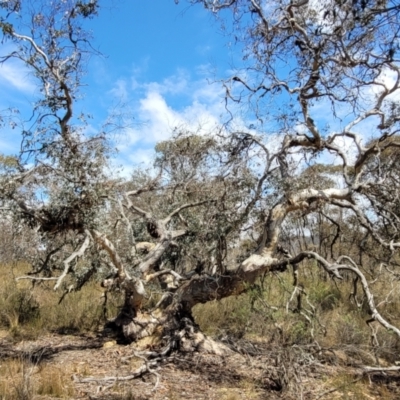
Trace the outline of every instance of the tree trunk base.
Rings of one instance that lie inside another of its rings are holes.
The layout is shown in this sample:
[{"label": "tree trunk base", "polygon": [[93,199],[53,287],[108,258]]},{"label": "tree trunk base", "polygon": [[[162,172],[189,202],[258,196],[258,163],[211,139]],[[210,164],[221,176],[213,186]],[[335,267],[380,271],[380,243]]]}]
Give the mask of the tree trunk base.
[{"label": "tree trunk base", "polygon": [[160,355],[166,356],[174,352],[191,353],[195,352],[213,354],[221,356],[225,355],[232,354],[232,350],[223,343],[215,341],[203,333],[201,331],[191,315],[179,315],[178,314],[158,310],[151,313],[139,313],[133,318],[121,315],[112,323],[113,327],[117,329],[117,333],[128,343],[135,343],[138,348],[143,351],[151,351],[155,356]]}]

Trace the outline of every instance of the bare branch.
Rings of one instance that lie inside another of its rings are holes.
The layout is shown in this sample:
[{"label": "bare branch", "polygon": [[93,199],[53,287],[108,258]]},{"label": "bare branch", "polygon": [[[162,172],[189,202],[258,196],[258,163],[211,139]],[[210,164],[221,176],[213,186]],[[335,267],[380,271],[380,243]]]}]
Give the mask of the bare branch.
[{"label": "bare branch", "polygon": [[83,256],[90,244],[90,234],[88,233],[85,238],[85,239],[79,249],[73,252],[67,259],[63,261],[64,266],[64,270],[62,274],[58,277],[57,281],[54,287],[54,290],[57,290],[60,286],[63,280],[69,272],[70,270],[70,266],[71,262],[78,258]]},{"label": "bare branch", "polygon": [[393,372],[400,371],[400,366],[382,367],[381,367],[362,366],[361,367],[365,373],[383,372]]},{"label": "bare branch", "polygon": [[91,230],[90,233],[96,242],[107,252],[111,259],[114,265],[118,271],[119,278],[122,280],[126,279],[132,279],[126,270],[119,255],[118,254],[113,244],[108,240],[106,236],[95,230]]},{"label": "bare branch", "polygon": [[173,270],[169,269],[166,269],[159,271],[152,274],[148,274],[145,279],[146,282],[151,282],[149,281],[153,280],[158,277],[166,274],[170,274],[179,281],[179,280],[183,280],[186,278],[184,278],[176,272]]},{"label": "bare branch", "polygon": [[189,208],[196,207],[201,205],[206,204],[213,201],[214,200],[204,200],[206,201],[202,201],[190,203],[185,204],[179,207],[172,212],[165,218],[161,222],[165,225],[167,225],[174,216],[178,214],[182,211]]},{"label": "bare branch", "polygon": [[[118,376],[108,376],[100,378],[91,377],[87,378],[79,378],[74,375],[74,380],[80,383],[101,382],[112,382],[114,383],[133,380],[141,376],[146,373],[150,373],[157,374],[152,370],[150,368],[156,367],[161,359],[154,359],[145,363],[130,375],[120,377]],[[156,375],[158,381],[160,375]]]},{"label": "bare branch", "polygon": [[20,276],[14,279],[18,280],[16,281],[20,280],[29,279],[27,280],[42,281],[52,281],[60,279],[57,277],[39,277],[28,275],[24,275],[26,276]]}]

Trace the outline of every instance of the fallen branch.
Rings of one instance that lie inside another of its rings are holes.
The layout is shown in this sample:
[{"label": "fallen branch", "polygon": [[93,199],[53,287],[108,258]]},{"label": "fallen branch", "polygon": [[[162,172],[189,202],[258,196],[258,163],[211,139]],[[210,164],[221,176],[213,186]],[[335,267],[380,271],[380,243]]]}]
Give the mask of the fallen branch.
[{"label": "fallen branch", "polygon": [[400,366],[382,367],[381,367],[362,366],[361,367],[365,373],[382,372],[393,372],[400,371]]},{"label": "fallen branch", "polygon": [[[148,372],[154,374],[159,378],[159,374],[155,373],[155,371],[149,369],[157,366],[161,358],[150,361],[148,361],[130,375],[120,377],[116,376],[99,377],[77,378],[75,374],[73,377],[74,381],[80,383],[103,382],[113,382],[113,383],[132,380],[142,376],[143,374]],[[157,383],[158,386],[158,380]],[[138,357],[141,358],[143,357]]]},{"label": "fallen branch", "polygon": [[24,279],[27,279],[39,281],[45,281],[58,280],[58,277],[39,277],[27,275],[23,275],[25,276],[20,276],[14,279],[16,280],[16,281]]}]

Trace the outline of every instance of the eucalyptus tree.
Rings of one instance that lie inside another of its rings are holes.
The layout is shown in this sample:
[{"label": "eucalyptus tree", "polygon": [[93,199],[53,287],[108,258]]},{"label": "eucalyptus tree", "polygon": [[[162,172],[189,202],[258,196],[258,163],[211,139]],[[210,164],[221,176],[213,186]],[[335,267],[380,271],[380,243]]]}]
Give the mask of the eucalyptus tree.
[{"label": "eucalyptus tree", "polygon": [[[56,3],[2,2],[0,26],[5,40],[9,40],[14,47],[0,60],[19,59],[32,71],[39,89],[30,126],[21,128],[22,146],[15,168],[1,176],[1,201],[28,226],[37,230],[44,244],[32,274],[22,278],[36,280],[55,280],[55,289],[77,290],[97,271],[109,275],[102,284],[109,291],[118,290],[124,292],[124,305],[112,324],[131,342],[153,334],[159,337],[159,349],[144,354],[154,360],[137,373],[145,371],[174,349],[222,352],[228,350],[202,335],[192,318],[194,305],[245,292],[261,275],[300,267],[305,260],[313,259],[334,279],[342,280],[342,270],[356,275],[365,294],[372,318],[400,337],[400,331],[379,312],[361,258],[356,260],[346,247],[334,247],[337,234],[331,236],[332,251],[320,251],[324,246],[311,247],[310,239],[286,252],[281,248],[290,238],[290,217],[302,217],[309,231],[315,232],[315,215],[337,230],[353,226],[360,230],[360,236],[377,248],[374,267],[383,266],[395,279],[400,243],[398,237],[398,207],[386,204],[398,196],[396,165],[390,163],[400,144],[397,135],[400,74],[398,58],[398,6],[395,2],[365,1],[327,1],[322,3],[248,0],[194,0],[222,18],[228,18],[234,37],[243,51],[243,67],[223,83],[232,119],[206,137],[178,130],[171,140],[157,144],[154,171],[137,173],[129,182],[118,182],[103,173],[108,149],[105,129],[89,137],[85,129],[84,115],[79,118],[74,114],[86,59],[93,51],[82,24],[85,19],[96,15],[97,1],[83,2],[69,0]],[[154,288],[161,294],[152,308],[144,305]],[[254,242],[241,253],[241,240],[250,238]],[[361,253],[366,247],[360,242]]]},{"label": "eucalyptus tree", "polygon": [[[186,133],[178,134],[174,141],[159,144],[154,176],[138,173],[131,182],[119,182],[105,173],[109,144],[106,128],[89,135],[85,114],[75,115],[88,59],[95,52],[90,43],[90,38],[84,27],[84,20],[96,16],[98,5],[95,1],[85,2],[70,0],[55,3],[12,1],[2,2],[0,22],[3,44],[0,62],[18,61],[28,70],[37,87],[30,120],[25,122],[20,112],[10,108],[2,114],[3,130],[10,126],[21,136],[21,151],[16,157],[4,159],[5,172],[0,175],[0,191],[3,217],[12,215],[19,230],[35,232],[37,241],[29,256],[33,269],[30,274],[17,278],[38,281],[54,281],[54,290],[79,290],[96,272],[108,277],[102,282],[105,289],[125,292],[125,302],[120,314],[113,323],[132,341],[152,333],[161,326],[179,334],[182,321],[193,323],[190,312],[192,304],[182,307],[193,284],[203,271],[214,270],[216,274],[223,274],[227,266],[228,243],[240,240],[240,225],[252,211],[253,197],[247,193],[254,180],[246,165],[229,158],[230,148],[212,138],[203,138]],[[155,281],[165,293],[159,300],[159,314],[142,311],[142,304],[149,295],[146,286],[154,286]],[[172,350],[177,336],[172,335],[167,347]],[[244,203],[247,212],[237,212]]]},{"label": "eucalyptus tree", "polygon": [[[82,27],[83,20],[93,17],[97,11],[97,2],[87,2],[63,1],[58,3],[6,1],[0,3],[0,26],[2,33],[2,48],[1,63],[16,62],[27,70],[37,87],[29,119],[22,117],[22,110],[9,109],[2,113],[2,129],[12,128],[16,136],[21,138],[20,150],[12,168],[1,174],[0,194],[4,212],[11,213],[20,220],[21,227],[35,229],[40,235],[38,246],[42,255],[45,248],[49,255],[34,265],[36,270],[50,274],[52,267],[63,270],[62,278],[72,270],[71,262],[89,246],[89,231],[98,225],[99,209],[103,206],[106,193],[104,167],[108,149],[103,129],[92,135],[87,134],[86,114],[75,115],[74,107],[80,95],[84,70],[88,59],[94,52],[90,45],[88,35]],[[65,251],[70,255],[63,260],[57,258]],[[51,261],[58,259],[57,266]],[[62,285],[59,279],[56,286]]]},{"label": "eucalyptus tree", "polygon": [[[214,0],[192,0],[192,4],[201,4],[221,19],[229,18],[229,23],[224,24],[228,37],[233,37],[243,51],[242,67],[224,81],[227,102],[236,112],[240,105],[244,118],[253,122],[250,129],[230,130],[243,140],[242,152],[248,152],[253,145],[263,148],[265,155],[263,179],[269,183],[278,170],[276,202],[263,210],[266,216],[257,252],[244,260],[237,272],[246,281],[252,281],[263,272],[281,270],[288,265],[297,265],[306,258],[314,258],[327,273],[339,280],[343,270],[349,271],[360,281],[373,319],[399,335],[399,329],[389,323],[377,310],[361,257],[354,258],[355,253],[366,254],[373,242],[374,258],[369,260],[368,273],[373,270],[372,282],[383,268],[393,272],[391,279],[395,280],[398,261],[398,201],[398,165],[394,164],[400,143],[398,136],[399,120],[399,4],[394,1],[325,1],[321,3],[308,1]],[[280,261],[278,249],[284,239],[282,232],[290,233],[289,219],[302,218],[307,238],[302,249],[298,246],[292,247],[293,253],[286,261]],[[320,254],[310,239],[316,230],[315,217],[321,218],[337,232],[330,237],[331,251]],[[355,246],[344,246],[333,250],[333,244],[349,227],[354,230]],[[310,171],[317,167],[321,170],[316,179],[311,179]]]}]

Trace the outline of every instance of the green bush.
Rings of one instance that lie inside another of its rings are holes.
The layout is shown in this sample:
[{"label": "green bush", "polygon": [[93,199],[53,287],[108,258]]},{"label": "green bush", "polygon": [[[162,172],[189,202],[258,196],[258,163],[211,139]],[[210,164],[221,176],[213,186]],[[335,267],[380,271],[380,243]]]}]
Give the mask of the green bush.
[{"label": "green bush", "polygon": [[331,310],[337,307],[342,300],[342,296],[340,291],[333,285],[326,282],[317,281],[310,285],[309,292],[309,296],[310,300],[315,306],[319,306],[322,311],[326,311]]},{"label": "green bush", "polygon": [[233,336],[239,337],[243,335],[248,327],[251,317],[251,306],[248,295],[244,294],[237,297],[230,297],[223,299],[220,301],[215,301],[204,304],[199,304],[194,307],[193,312],[196,321],[204,332],[211,335],[217,335],[222,332],[227,333]]},{"label": "green bush", "polygon": [[368,329],[366,329],[366,325],[363,319],[356,313],[350,313],[342,316],[341,320],[336,322],[335,329],[336,336],[338,344],[358,345],[366,343],[368,341],[369,335]]}]

